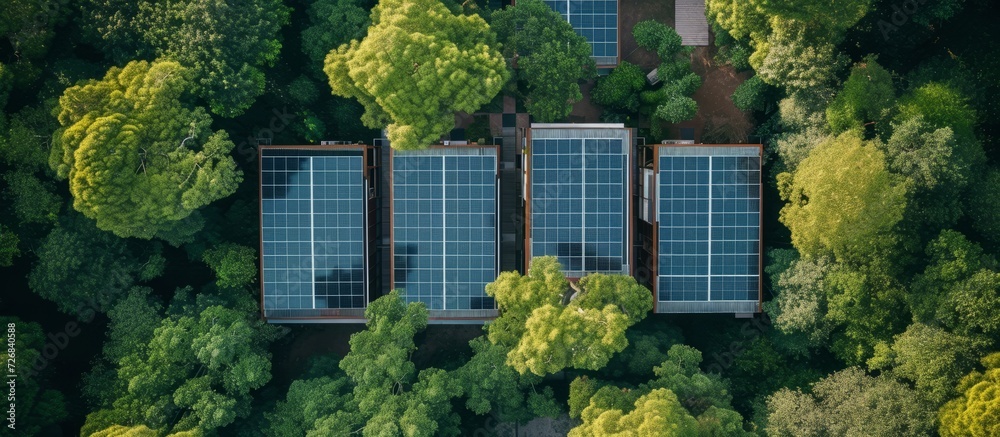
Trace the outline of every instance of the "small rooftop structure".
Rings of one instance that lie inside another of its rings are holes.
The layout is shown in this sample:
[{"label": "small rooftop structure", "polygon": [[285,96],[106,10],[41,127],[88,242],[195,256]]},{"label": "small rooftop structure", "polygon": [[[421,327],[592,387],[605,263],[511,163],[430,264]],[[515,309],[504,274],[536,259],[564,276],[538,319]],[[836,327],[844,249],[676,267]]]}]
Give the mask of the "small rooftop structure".
[{"label": "small rooftop structure", "polygon": [[681,37],[683,46],[705,46],[709,45],[709,28],[706,16],[706,6],[704,0],[676,0],[675,5],[675,18],[676,30]]}]

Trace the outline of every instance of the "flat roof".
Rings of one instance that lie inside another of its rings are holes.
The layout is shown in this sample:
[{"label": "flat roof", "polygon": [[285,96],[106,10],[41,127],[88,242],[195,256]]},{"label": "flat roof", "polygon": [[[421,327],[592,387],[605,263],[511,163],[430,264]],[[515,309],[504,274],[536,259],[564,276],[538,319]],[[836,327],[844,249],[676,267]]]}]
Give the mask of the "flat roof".
[{"label": "flat roof", "polygon": [[596,125],[532,125],[526,158],[527,185],[525,194],[527,226],[526,261],[538,256],[556,256],[568,277],[577,278],[590,273],[631,274],[631,183],[632,177],[631,130],[619,125]]},{"label": "flat roof", "polygon": [[262,307],[265,318],[361,317],[368,300],[367,254],[366,231],[368,182],[365,176],[365,146],[262,146],[260,150]]},{"label": "flat roof", "polygon": [[496,316],[496,302],[485,293],[485,286],[496,278],[499,270],[498,201],[498,156],[496,146],[459,145],[436,147],[415,151],[391,151],[392,276],[393,288],[403,289],[403,297],[407,302],[419,301],[425,304],[433,317],[488,318]]},{"label": "flat roof", "polygon": [[656,228],[657,277],[655,294],[658,302],[658,312],[725,312],[748,313],[759,311],[761,266],[761,149],[759,145],[656,145]]},{"label": "flat roof", "polygon": [[592,57],[598,66],[617,66],[619,53],[618,22],[618,0],[543,0],[547,5],[560,14],[571,24],[575,31],[589,42],[592,48]]}]

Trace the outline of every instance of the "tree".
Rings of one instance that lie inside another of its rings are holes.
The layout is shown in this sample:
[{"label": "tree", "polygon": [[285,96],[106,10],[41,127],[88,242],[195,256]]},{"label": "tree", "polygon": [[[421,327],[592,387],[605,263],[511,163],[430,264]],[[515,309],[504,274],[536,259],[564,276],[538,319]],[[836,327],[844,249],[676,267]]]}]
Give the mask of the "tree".
[{"label": "tree", "polygon": [[874,146],[863,142],[858,133],[852,131],[827,140],[817,146],[799,165],[793,174],[783,173],[778,176],[779,190],[782,198],[788,202],[781,210],[780,219],[791,231],[793,244],[806,258],[832,253],[837,261],[864,261],[896,245],[894,227],[902,218],[906,203],[908,185],[887,171],[884,154]]},{"label": "tree", "polygon": [[957,333],[968,336],[982,336],[995,342],[1000,336],[1000,273],[986,269],[982,269],[967,279],[956,284],[942,301],[937,315],[945,325]]},{"label": "tree", "polygon": [[265,434],[275,437],[298,437],[306,435],[308,431],[312,430],[319,419],[336,414],[339,411],[346,411],[350,409],[356,409],[350,389],[350,380],[342,376],[324,377],[293,381],[288,391],[284,401],[279,401],[273,413],[267,415],[270,427]]},{"label": "tree", "polygon": [[932,435],[934,418],[915,391],[900,383],[883,376],[873,378],[857,368],[849,368],[830,375],[814,384],[810,394],[797,390],[781,389],[767,399],[767,418],[766,433],[771,436],[879,435]]},{"label": "tree", "polygon": [[896,96],[891,74],[877,63],[875,57],[870,56],[854,66],[847,81],[826,110],[828,122],[833,133],[838,134],[846,130],[859,129],[872,123],[877,130],[886,131],[886,122],[891,118]]},{"label": "tree", "polygon": [[310,25],[301,32],[302,51],[309,59],[316,72],[322,73],[322,66],[328,53],[342,45],[348,43],[352,40],[363,38],[370,23],[369,13],[358,0],[315,0],[309,4],[307,11]]},{"label": "tree", "polygon": [[908,300],[915,321],[927,324],[936,324],[942,322],[939,311],[945,307],[944,302],[955,285],[967,280],[974,274],[985,269],[996,268],[996,262],[986,255],[980,246],[970,241],[958,231],[944,230],[935,239],[928,243],[925,251],[928,261],[923,272],[915,276],[911,284]]},{"label": "tree", "polygon": [[163,238],[176,245],[189,240],[198,229],[183,221],[199,208],[234,192],[242,176],[229,153],[234,145],[223,130],[209,135],[211,119],[202,108],[188,109],[179,100],[190,86],[187,71],[176,62],[162,61],[154,63],[133,62],[122,68],[111,68],[103,79],[68,88],[60,99],[59,121],[62,127],[56,133],[50,163],[60,178],[68,178],[76,209],[96,221],[99,228],[111,231],[120,237]]},{"label": "tree", "polygon": [[750,110],[763,111],[765,108],[766,100],[766,95],[768,91],[768,86],[759,76],[755,75],[746,80],[737,87],[732,94],[731,99],[736,107],[743,111],[752,111]]},{"label": "tree", "polygon": [[681,48],[681,39],[674,29],[653,20],[647,20],[636,24],[633,30],[633,35],[640,46],[657,53],[661,63],[656,71],[662,85],[658,89],[640,93],[641,110],[654,120],[651,125],[653,136],[659,136],[660,125],[657,120],[672,123],[676,123],[693,118],[697,112],[697,103],[690,97],[701,85],[701,78],[690,69],[690,48]]},{"label": "tree", "polygon": [[[654,368],[656,378],[634,389],[620,387],[584,377],[579,377],[570,384],[570,416],[583,419],[583,425],[571,431],[570,435],[605,435],[616,432],[622,432],[626,435],[664,435],[640,431],[646,426],[669,430],[660,420],[686,431],[673,430],[680,435],[747,435],[742,428],[742,417],[732,409],[726,383],[716,374],[705,374],[698,368],[703,358],[698,350],[685,345],[675,345],[670,348],[667,359],[661,365]],[[667,411],[650,411],[641,405],[643,398],[668,394],[675,404]],[[688,430],[688,423],[694,429]]]},{"label": "tree", "polygon": [[666,389],[658,389],[640,397],[635,401],[633,410],[627,413],[617,409],[606,409],[592,404],[583,411],[583,424],[571,430],[569,437],[579,437],[609,435],[638,436],[692,436],[697,434],[698,422],[679,404],[677,395]]},{"label": "tree", "polygon": [[582,98],[579,81],[592,79],[596,74],[594,62],[591,58],[592,48],[585,38],[577,34],[563,17],[543,2],[538,0],[524,0],[492,13],[491,23],[503,48],[503,57],[515,60],[515,75],[528,112],[539,122],[552,122],[566,118],[572,110],[573,105]]},{"label": "tree", "polygon": [[257,276],[256,251],[252,248],[235,244],[228,243],[205,251],[203,259],[212,269],[216,274],[216,282],[220,287],[231,288],[242,288],[250,285],[255,281]]},{"label": "tree", "polygon": [[941,424],[939,430],[941,437],[955,437],[962,436],[983,437],[995,435],[1000,431],[1000,386],[1000,353],[994,353],[984,357],[981,362],[986,371],[981,372],[975,371],[964,377],[958,387],[958,391],[963,395],[954,399],[941,408],[939,415]]},{"label": "tree", "polygon": [[969,211],[968,215],[972,222],[973,227],[983,239],[994,246],[1000,246],[1000,169],[989,167],[981,178],[975,178],[969,191],[968,205]]},{"label": "tree", "polygon": [[41,71],[41,66],[34,63],[46,55],[50,48],[56,26],[64,23],[69,14],[70,8],[63,5],[25,0],[10,0],[0,12],[0,34],[9,41],[13,54],[14,63],[10,65],[16,73],[12,78],[23,83],[28,83],[37,78]]},{"label": "tree", "polygon": [[639,93],[646,85],[646,76],[639,67],[626,61],[622,61],[609,75],[598,78],[597,82],[590,95],[595,103],[620,111],[634,112],[638,110],[639,104]]},{"label": "tree", "polygon": [[386,127],[391,146],[399,150],[424,148],[454,127],[454,113],[460,111],[471,113],[493,98],[506,81],[505,61],[498,51],[495,38],[484,20],[478,16],[454,15],[438,0],[383,0],[372,12],[372,24],[365,38],[340,47],[327,56],[324,69],[335,95],[356,98],[365,107],[364,124],[372,128]]},{"label": "tree", "polygon": [[38,260],[29,275],[29,286],[35,293],[54,302],[60,310],[81,317],[90,310],[105,311],[124,296],[126,292],[137,280],[144,267],[141,260],[126,245],[124,241],[96,228],[93,222],[77,214],[72,214],[67,217],[46,236],[37,251]]},{"label": "tree", "polygon": [[534,418],[544,416],[554,417],[562,412],[551,388],[547,387],[539,391],[535,387],[541,384],[542,378],[531,373],[520,374],[505,362],[510,349],[503,346],[490,343],[485,337],[478,337],[469,342],[474,354],[465,364],[451,373],[461,386],[466,398],[465,407],[480,416],[494,411],[502,421],[510,421],[524,423]]},{"label": "tree", "polygon": [[162,58],[175,61],[191,71],[191,86],[199,96],[205,99],[214,113],[226,117],[234,117],[243,114],[264,91],[265,82],[262,67],[275,65],[280,49],[279,30],[289,19],[290,9],[277,0],[258,0],[234,3],[217,1],[207,2],[188,0],[167,3],[149,0],[134,2],[126,0],[85,0],[83,6],[84,30],[88,32],[88,38],[119,64],[138,59]]},{"label": "tree", "polygon": [[[6,366],[16,364],[16,375],[4,378],[8,381],[15,381],[16,386],[5,385],[5,401],[12,388],[16,397],[16,432],[20,435],[40,435],[45,433],[46,429],[51,433],[53,427],[58,430],[58,424],[68,417],[67,405],[64,394],[57,390],[45,388],[49,383],[53,367],[42,369],[40,374],[32,374],[32,366],[45,359],[42,354],[48,339],[39,324],[8,316],[0,316],[0,325],[3,329],[6,344],[7,335],[14,334],[16,345],[0,349],[0,359]],[[8,405],[15,400],[6,401]],[[6,371],[5,375],[12,374]]]},{"label": "tree", "polygon": [[957,142],[952,130],[947,127],[934,129],[925,122],[921,114],[900,123],[893,123],[893,134],[881,149],[885,151],[888,168],[895,173],[906,176],[913,181],[912,205],[907,213],[910,223],[932,229],[940,229],[955,224],[962,215],[961,196],[968,182],[967,175],[977,162],[968,159],[968,155]]},{"label": "tree", "polygon": [[21,223],[52,223],[56,221],[63,202],[62,198],[53,192],[54,188],[49,181],[42,181],[33,174],[25,171],[11,171],[4,174],[4,179],[8,185],[4,193],[9,200],[16,216]]},{"label": "tree", "polygon": [[768,37],[766,43],[759,44],[755,53],[750,58],[751,64],[759,76],[768,84],[793,90],[801,90],[825,86],[833,81],[837,72],[845,62],[833,43],[817,41],[810,35],[810,30],[799,22],[781,22]]},{"label": "tree", "polygon": [[[489,326],[491,343],[502,345],[513,345],[506,362],[522,374],[529,371],[540,376],[557,372],[567,367],[596,370],[605,366],[613,354],[620,352],[628,345],[625,330],[645,317],[652,308],[652,296],[648,289],[637,284],[634,278],[622,275],[591,274],[579,280],[577,294],[566,290],[567,281],[561,272],[561,267],[553,256],[533,259],[528,276],[521,276],[515,272],[505,272],[486,288],[487,293],[496,299],[502,315]],[[569,297],[569,302],[563,305],[564,297]]]},{"label": "tree", "polygon": [[19,247],[20,239],[18,235],[9,228],[1,224],[0,225],[0,267],[8,267],[13,265],[13,260],[20,255],[20,251]]},{"label": "tree", "polygon": [[778,294],[771,302],[765,303],[764,307],[779,330],[786,333],[802,333],[810,346],[817,347],[825,344],[834,328],[826,316],[828,309],[827,291],[823,280],[834,266],[828,257],[818,257],[814,259],[796,259],[789,267],[778,274],[773,286]]},{"label": "tree", "polygon": [[926,396],[933,405],[938,406],[951,399],[956,395],[955,388],[960,379],[972,369],[981,345],[969,338],[950,333],[938,327],[914,323],[902,334],[896,337],[896,341],[892,346],[892,355],[893,373],[914,382],[915,388]]},{"label": "tree", "polygon": [[364,431],[364,435],[406,435],[413,436],[458,435],[458,417],[451,411],[451,399],[462,394],[462,385],[443,370],[434,368],[420,370],[419,375],[409,357],[416,348],[412,337],[427,326],[427,308],[421,303],[404,304],[399,289],[381,297],[370,304],[364,313],[368,320],[365,330],[351,335],[351,350],[338,365],[354,385],[350,397],[341,396],[337,398],[350,405],[319,418],[308,435],[345,435]]},{"label": "tree", "polygon": [[[210,432],[249,414],[250,392],[269,382],[271,364],[268,346],[278,335],[278,330],[250,316],[245,310],[214,305],[200,308],[196,304],[181,315],[163,317],[144,346],[138,337],[112,350],[116,354],[128,353],[116,365],[116,379],[123,389],[110,405],[102,405],[103,409],[89,415],[85,429],[97,430],[121,423],[142,424],[154,429],[174,432],[193,431]],[[141,310],[151,316],[159,311],[154,307]],[[113,334],[120,335],[122,330],[112,330]],[[124,310],[116,317],[126,317]],[[143,331],[149,333],[147,324]]]}]

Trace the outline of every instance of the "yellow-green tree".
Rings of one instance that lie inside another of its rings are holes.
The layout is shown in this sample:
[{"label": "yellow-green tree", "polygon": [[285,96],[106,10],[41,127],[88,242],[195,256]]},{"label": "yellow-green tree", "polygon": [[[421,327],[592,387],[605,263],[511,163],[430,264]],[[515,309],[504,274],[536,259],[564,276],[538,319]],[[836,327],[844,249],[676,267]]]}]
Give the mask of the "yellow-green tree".
[{"label": "yellow-green tree", "polygon": [[366,37],[341,46],[327,56],[324,69],[335,95],[355,98],[367,109],[361,120],[370,128],[387,128],[387,136],[395,149],[419,149],[431,144],[454,127],[454,114],[460,111],[471,113],[493,98],[507,79],[506,63],[499,51],[495,36],[485,21],[477,15],[454,15],[439,0],[383,0],[372,11],[372,24]]},{"label": "yellow-green tree", "polygon": [[557,372],[567,367],[595,370],[603,368],[614,354],[622,351],[629,344],[624,334],[627,328],[642,320],[652,308],[652,293],[629,276],[593,274],[579,280],[576,290],[570,288],[555,257],[541,257],[533,260],[527,276],[522,276],[516,272],[505,272],[486,288],[487,293],[495,298],[502,315],[489,326],[489,337],[491,342],[512,348],[507,357],[507,363],[522,374],[530,371],[538,376]]},{"label": "yellow-green tree", "polygon": [[857,131],[849,131],[839,136],[823,140],[799,165],[794,173],[783,173],[778,176],[780,195],[788,202],[781,211],[780,219],[790,230],[793,244],[806,258],[828,254],[834,255],[838,262],[868,260],[872,252],[889,248],[895,244],[894,227],[902,218],[906,205],[908,184],[888,171],[884,154],[876,147],[863,141]]},{"label": "yellow-green tree", "polygon": [[76,209],[96,221],[99,228],[111,231],[119,236],[145,238],[162,237],[175,244],[182,242],[199,228],[178,221],[188,218],[199,208],[234,192],[243,176],[229,154],[234,146],[224,131],[210,132],[211,117],[201,108],[188,109],[181,101],[190,86],[188,71],[175,61],[131,62],[123,68],[111,68],[102,80],[94,80],[67,89],[60,98],[58,117],[61,127],[55,134],[50,164],[60,178],[68,178]]},{"label": "yellow-green tree", "polygon": [[612,408],[604,408],[593,402],[582,412],[583,424],[571,430],[568,436],[573,437],[581,437],[614,435],[634,437],[659,436],[663,437],[680,436],[698,436],[698,422],[683,407],[674,393],[667,389],[656,389],[636,400],[632,411],[625,413],[621,410]]},{"label": "yellow-green tree", "polygon": [[949,402],[940,410],[939,417],[941,424],[939,431],[942,437],[983,437],[1000,435],[1000,353],[993,353],[982,359],[982,364],[987,369],[983,372],[973,372],[967,376],[960,382],[958,389],[964,395]]}]

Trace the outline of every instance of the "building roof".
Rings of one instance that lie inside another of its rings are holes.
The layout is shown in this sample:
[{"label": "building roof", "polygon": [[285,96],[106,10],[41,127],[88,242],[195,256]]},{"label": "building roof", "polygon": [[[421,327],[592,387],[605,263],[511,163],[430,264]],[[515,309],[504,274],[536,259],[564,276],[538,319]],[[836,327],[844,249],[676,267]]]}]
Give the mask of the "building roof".
[{"label": "building roof", "polygon": [[656,206],[655,210],[657,267],[656,290],[658,312],[723,312],[750,313],[759,311],[761,255],[760,238],[761,213],[761,147],[757,145],[656,145]]},{"label": "building roof", "polygon": [[499,268],[499,243],[497,221],[497,185],[498,159],[496,146],[460,146],[436,147],[418,151],[392,151],[391,160],[392,241],[393,287],[403,289],[406,301],[419,301],[427,305],[432,317],[453,317],[486,318],[496,316],[496,302],[485,293],[485,286],[496,278]]},{"label": "building roof", "polygon": [[560,13],[571,24],[575,31],[586,39],[592,47],[592,57],[598,66],[614,66],[618,64],[619,49],[618,30],[618,0],[544,0],[552,9]]},{"label": "building roof", "polygon": [[687,46],[705,46],[709,45],[709,29],[706,16],[706,8],[704,0],[676,0],[675,5],[675,18],[676,30],[682,39],[682,45]]},{"label": "building roof", "polygon": [[366,234],[368,191],[370,183],[365,171],[365,146],[314,146],[308,147],[262,146],[260,150],[262,289],[262,310],[266,318],[284,318],[361,317],[368,300],[369,288]]},{"label": "building roof", "polygon": [[596,124],[574,125],[533,124],[530,130],[526,160],[527,189],[525,193],[527,226],[526,247],[526,260],[541,256],[556,256],[568,277],[581,277],[589,273],[610,273],[629,274],[631,270],[631,178],[632,172],[631,147],[631,130],[619,124]]}]

